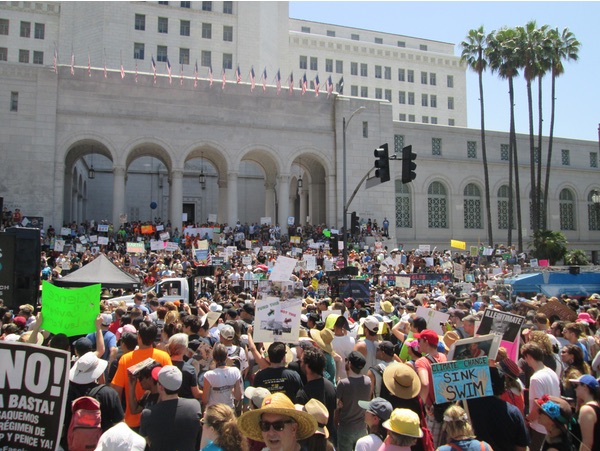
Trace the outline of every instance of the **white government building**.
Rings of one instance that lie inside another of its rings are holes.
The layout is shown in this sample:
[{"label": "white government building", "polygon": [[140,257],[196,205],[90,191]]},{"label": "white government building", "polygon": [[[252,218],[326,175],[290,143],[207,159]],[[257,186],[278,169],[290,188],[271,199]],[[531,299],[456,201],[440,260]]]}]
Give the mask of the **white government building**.
[{"label": "white government building", "polygon": [[[189,221],[205,222],[211,213],[221,222],[258,222],[266,216],[283,225],[293,216],[296,223],[324,223],[336,229],[343,224],[344,162],[347,174],[347,199],[375,161],[373,150],[387,141],[391,154],[410,144],[418,156],[417,179],[405,186],[400,183],[401,162],[391,162],[392,181],[358,192],[349,208],[363,220],[390,221],[391,240],[411,248],[421,243],[448,249],[450,238],[473,244],[487,241],[480,130],[467,128],[466,69],[455,55],[455,44],[289,18],[288,2],[34,2],[0,1],[0,195],[8,209],[20,208],[24,216],[41,217],[45,227],[93,219],[97,221],[168,219],[179,228],[185,212]],[[596,253],[600,247],[600,208],[591,199],[600,186],[597,142],[555,138],[547,228],[564,231],[572,246]],[[494,240],[505,244],[508,224],[508,133],[487,132]],[[529,202],[528,136],[518,135],[524,238],[530,239]],[[303,95],[300,83],[306,74],[308,91]],[[329,97],[326,86],[330,76],[334,91]],[[295,84],[292,95],[289,91],[290,73]],[[251,68],[255,74],[255,88],[251,89]],[[54,70],[55,51],[58,56],[57,74]],[[171,66],[171,80],[167,74],[167,60]],[[318,75],[320,94],[314,92]],[[276,88],[279,71],[281,91]]]}]

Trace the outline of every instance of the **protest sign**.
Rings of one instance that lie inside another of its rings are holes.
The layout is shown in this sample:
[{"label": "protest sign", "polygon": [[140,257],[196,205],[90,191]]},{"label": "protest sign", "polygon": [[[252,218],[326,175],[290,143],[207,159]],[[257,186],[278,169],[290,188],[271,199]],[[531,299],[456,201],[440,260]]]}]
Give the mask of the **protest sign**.
[{"label": "protest sign", "polygon": [[254,329],[254,339],[258,342],[272,342],[277,341],[289,343],[297,342],[299,334],[301,307],[302,301],[299,297],[283,301],[279,297],[267,296],[265,300],[261,300],[257,301],[255,323],[259,326]]},{"label": "protest sign", "polygon": [[66,227],[62,227],[60,233],[61,236],[71,236],[72,232],[71,229]]},{"label": "protest sign", "polygon": [[538,313],[544,313],[548,318],[552,318],[553,316],[557,316],[563,321],[567,321],[572,322],[576,321],[578,316],[576,312],[560,301],[550,301],[545,304],[539,308]]},{"label": "protest sign", "polygon": [[432,371],[435,399],[435,404],[440,404],[462,400],[489,396],[493,396],[493,393],[489,368],[487,357],[476,358],[432,364]]},{"label": "protest sign", "polygon": [[42,328],[54,334],[63,333],[70,337],[95,332],[95,320],[100,311],[101,284],[97,284],[81,288],[70,289],[57,287],[43,280],[42,287],[42,307],[43,319]]},{"label": "protest sign", "polygon": [[170,252],[174,252],[179,250],[179,248],[178,243],[168,241],[170,242],[166,242],[165,249],[166,251]]},{"label": "protest sign", "polygon": [[443,336],[446,331],[443,327],[449,320],[449,314],[421,306],[417,307],[417,316],[422,317],[426,320],[427,324],[427,329],[435,331],[438,335]]},{"label": "protest sign", "polygon": [[69,366],[69,352],[61,350],[29,344],[0,342],[0,415],[0,443],[3,450],[58,450],[67,399]]},{"label": "protest sign", "polygon": [[127,252],[130,253],[145,253],[145,247],[143,242],[127,242]]},{"label": "protest sign", "polygon": [[109,226],[106,224],[99,224],[97,227],[97,231],[100,232],[108,232],[109,230]]},{"label": "protest sign", "polygon": [[312,255],[304,255],[303,259],[306,261],[306,269],[312,271],[316,270],[316,265],[317,267],[316,260],[316,256]]},{"label": "protest sign", "polygon": [[162,231],[164,230],[164,226],[163,224],[160,224],[156,225],[156,230],[157,232]]},{"label": "protest sign", "polygon": [[510,313],[490,308],[487,308],[484,312],[483,318],[477,331],[478,335],[496,334],[501,336],[503,341],[514,342],[516,339],[522,325],[525,321],[525,317]]},{"label": "protest sign", "polygon": [[466,242],[457,240],[451,240],[451,247],[463,250],[466,250]]},{"label": "protest sign", "polygon": [[428,244],[424,245],[419,245],[418,248],[420,252],[425,253],[425,252],[428,253],[430,252],[430,245]]},{"label": "protest sign", "polygon": [[406,288],[406,289],[410,288],[411,284],[411,281],[410,276],[396,276],[396,286],[402,288]]},{"label": "protest sign", "polygon": [[271,223],[271,217],[261,217],[260,220],[260,224],[263,225],[270,225]]},{"label": "protest sign", "polygon": [[54,250],[57,252],[63,252],[65,244],[65,240],[57,239],[56,238],[54,245]]},{"label": "protest sign", "polygon": [[297,259],[282,256],[278,256],[276,263],[269,277],[269,281],[289,281],[291,275],[296,265]]},{"label": "protest sign", "polygon": [[150,240],[150,250],[153,251],[164,250],[165,246],[165,242],[157,240]]},{"label": "protest sign", "polygon": [[108,237],[99,236],[97,242],[100,245],[108,245],[109,241]]},{"label": "protest sign", "polygon": [[160,233],[159,236],[162,241],[168,241],[170,237],[170,236],[169,232],[162,232],[164,233]]},{"label": "protest sign", "polygon": [[141,233],[144,234],[152,234],[154,233],[154,229],[152,225],[142,225],[141,228]]},{"label": "protest sign", "polygon": [[452,344],[448,353],[447,358],[449,360],[462,360],[486,356],[491,359],[495,359],[500,345],[501,336],[497,335],[489,334],[490,335],[478,336],[459,340]]},{"label": "protest sign", "polygon": [[476,246],[470,246],[470,255],[473,256],[477,256],[479,252],[479,248]]},{"label": "protest sign", "polygon": [[213,213],[208,215],[208,222],[211,223],[217,223],[217,214],[216,214]]},{"label": "protest sign", "polygon": [[454,277],[457,279],[462,281],[464,278],[464,273],[462,265],[459,263],[453,263],[453,267]]},{"label": "protest sign", "polygon": [[[90,235],[89,239],[90,243],[96,243],[98,239],[98,236],[96,235]],[[83,244],[83,241],[82,242]]]}]

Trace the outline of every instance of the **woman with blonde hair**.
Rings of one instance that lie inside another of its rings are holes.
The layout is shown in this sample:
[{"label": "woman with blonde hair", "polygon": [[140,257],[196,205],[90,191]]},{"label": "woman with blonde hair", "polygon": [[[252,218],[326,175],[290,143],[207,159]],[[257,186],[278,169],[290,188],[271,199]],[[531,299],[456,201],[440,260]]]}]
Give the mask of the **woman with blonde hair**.
[{"label": "woman with blonde hair", "polygon": [[475,434],[465,411],[461,406],[451,406],[444,413],[443,421],[447,437],[449,441],[446,445],[440,446],[436,451],[492,451],[492,447],[486,442],[477,440]]},{"label": "woman with blonde hair", "polygon": [[248,445],[237,424],[237,419],[232,408],[224,404],[214,404],[207,408],[201,421],[202,425],[202,438],[200,448],[201,451],[247,451]]}]

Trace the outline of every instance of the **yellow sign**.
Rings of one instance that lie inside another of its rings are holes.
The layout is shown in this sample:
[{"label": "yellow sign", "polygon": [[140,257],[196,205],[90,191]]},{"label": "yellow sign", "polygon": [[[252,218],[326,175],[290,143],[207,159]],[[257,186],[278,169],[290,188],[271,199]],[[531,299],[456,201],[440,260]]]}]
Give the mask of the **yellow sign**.
[{"label": "yellow sign", "polygon": [[452,248],[456,248],[464,250],[466,250],[466,242],[455,240],[451,240],[451,244],[450,244]]}]

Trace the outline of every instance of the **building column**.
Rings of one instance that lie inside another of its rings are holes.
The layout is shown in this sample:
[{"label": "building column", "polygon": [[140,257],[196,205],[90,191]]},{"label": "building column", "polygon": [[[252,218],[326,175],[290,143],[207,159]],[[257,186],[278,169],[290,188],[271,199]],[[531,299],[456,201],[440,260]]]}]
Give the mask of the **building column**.
[{"label": "building column", "polygon": [[77,190],[73,188],[71,192],[71,214],[69,220],[69,224],[73,222],[73,221],[77,221],[77,213],[78,215],[77,208]]},{"label": "building column", "polygon": [[84,220],[83,201],[83,194],[79,192],[77,196],[77,219],[76,219],[78,226]]},{"label": "building column", "polygon": [[[327,191],[325,210],[326,208],[326,216],[327,226],[331,228],[334,227],[340,230],[343,226],[343,207],[337,198],[335,179],[335,175],[329,175],[326,179],[326,193]],[[338,204],[340,204],[338,213]],[[315,219],[313,218],[313,223]]]},{"label": "building column", "polygon": [[172,170],[170,176],[169,200],[170,202],[170,221],[173,228],[177,228],[181,233],[182,231],[183,198],[183,171],[179,170]]},{"label": "building column", "polygon": [[218,189],[218,206],[217,219],[218,223],[222,224],[227,222],[227,216],[228,212],[227,209],[227,204],[228,198],[227,189],[228,185],[226,181],[220,179],[217,181]]},{"label": "building column", "polygon": [[68,191],[65,187],[70,186],[72,175],[65,172],[65,166],[64,162],[55,162],[54,193],[54,203],[53,216],[51,219],[51,224],[54,224],[56,229],[64,223],[65,219],[65,210],[68,204],[68,199],[66,199],[66,194]]},{"label": "building column", "polygon": [[272,222],[275,222],[275,193],[274,191],[275,183],[269,182],[265,182],[264,186],[265,188],[265,207],[264,216],[271,218]]},{"label": "building column", "polygon": [[305,188],[301,188],[300,191],[300,198],[299,215],[300,217],[298,223],[303,226],[306,224],[307,211],[308,197],[308,190]]},{"label": "building column", "polygon": [[230,226],[234,226],[239,218],[238,217],[238,172],[228,172],[227,191],[227,221]]},{"label": "building column", "polygon": [[290,215],[290,205],[289,201],[290,197],[290,191],[289,186],[290,176],[286,174],[278,176],[278,199],[279,203],[278,207],[278,216],[277,221],[282,230],[283,231],[287,231],[287,220]]},{"label": "building column", "polygon": [[113,224],[114,230],[118,230],[120,225],[120,215],[126,213],[125,198],[125,188],[126,180],[125,182],[126,171],[124,167],[114,167],[113,170]]}]

